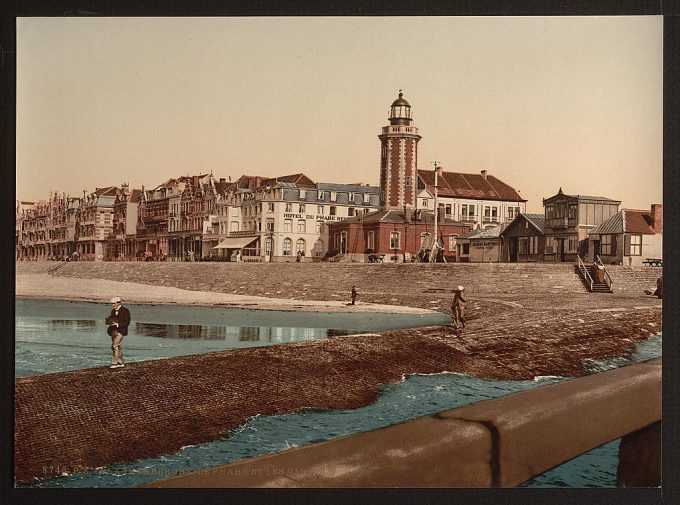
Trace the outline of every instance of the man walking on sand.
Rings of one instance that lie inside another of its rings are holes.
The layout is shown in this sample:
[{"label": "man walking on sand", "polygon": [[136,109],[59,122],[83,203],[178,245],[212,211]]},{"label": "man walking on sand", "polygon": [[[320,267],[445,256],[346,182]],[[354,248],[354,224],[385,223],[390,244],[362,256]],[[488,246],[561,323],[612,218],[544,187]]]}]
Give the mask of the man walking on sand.
[{"label": "man walking on sand", "polygon": [[464,305],[466,301],[463,296],[464,286],[458,286],[454,291],[454,297],[451,306],[451,310],[454,324],[456,329],[459,327],[459,323],[462,323],[462,329],[465,325],[464,311],[465,307]]},{"label": "man walking on sand", "polygon": [[122,306],[120,297],[115,297],[111,299],[113,307],[107,321],[108,326],[107,333],[112,337],[112,364],[109,368],[119,368],[124,367],[122,351],[122,343],[123,339],[128,333],[128,329],[130,322],[130,313],[128,309]]}]

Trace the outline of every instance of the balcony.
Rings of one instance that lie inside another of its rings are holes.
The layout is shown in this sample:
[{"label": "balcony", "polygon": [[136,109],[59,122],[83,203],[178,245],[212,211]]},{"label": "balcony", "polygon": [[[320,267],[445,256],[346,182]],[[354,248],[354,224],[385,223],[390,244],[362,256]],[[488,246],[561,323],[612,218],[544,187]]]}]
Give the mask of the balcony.
[{"label": "balcony", "polygon": [[489,223],[498,223],[499,221],[498,217],[496,216],[483,216],[482,221],[482,222],[486,224]]},{"label": "balcony", "polygon": [[569,226],[569,219],[566,217],[558,217],[554,218],[550,218],[546,224],[553,229],[567,229]]}]

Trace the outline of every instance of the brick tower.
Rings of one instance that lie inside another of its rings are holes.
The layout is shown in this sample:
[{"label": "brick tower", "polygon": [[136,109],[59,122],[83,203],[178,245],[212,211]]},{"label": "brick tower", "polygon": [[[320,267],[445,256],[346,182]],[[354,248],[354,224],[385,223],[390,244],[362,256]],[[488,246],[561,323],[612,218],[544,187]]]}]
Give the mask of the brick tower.
[{"label": "brick tower", "polygon": [[400,89],[398,97],[391,105],[389,117],[389,125],[382,128],[382,133],[378,136],[381,142],[380,195],[380,205],[382,210],[403,210],[403,208],[415,208],[416,204],[417,178],[417,143],[422,138],[418,134],[418,128],[413,125],[410,104],[403,98],[403,94]]}]

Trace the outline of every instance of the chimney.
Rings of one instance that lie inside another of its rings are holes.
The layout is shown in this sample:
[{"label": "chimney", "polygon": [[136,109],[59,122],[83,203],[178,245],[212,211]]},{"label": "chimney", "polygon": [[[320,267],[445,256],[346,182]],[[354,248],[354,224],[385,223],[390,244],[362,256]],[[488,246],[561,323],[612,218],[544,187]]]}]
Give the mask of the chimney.
[{"label": "chimney", "polygon": [[481,170],[481,175],[484,180],[487,180],[487,171],[485,170]]},{"label": "chimney", "polygon": [[663,204],[651,204],[651,225],[655,233],[659,234],[663,234]]},{"label": "chimney", "polygon": [[221,178],[219,179],[220,183],[225,183],[226,181],[226,179],[225,178]]}]

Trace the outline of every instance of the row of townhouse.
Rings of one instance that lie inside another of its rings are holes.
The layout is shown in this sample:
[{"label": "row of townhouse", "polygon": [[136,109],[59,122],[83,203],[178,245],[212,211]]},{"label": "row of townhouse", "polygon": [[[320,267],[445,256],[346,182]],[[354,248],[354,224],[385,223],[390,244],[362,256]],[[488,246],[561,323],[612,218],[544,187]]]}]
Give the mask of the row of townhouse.
[{"label": "row of townhouse", "polygon": [[378,188],[364,184],[316,183],[303,174],[272,178],[245,175],[234,182],[214,178],[211,173],[170,179],[152,189],[131,189],[127,186],[100,188],[88,195],[84,193],[82,198],[53,195],[49,200],[40,202],[18,202],[16,210],[16,256],[18,260],[34,259],[127,260],[144,259],[175,261],[208,260],[284,261],[298,256],[301,260],[320,259],[328,252],[328,224],[375,209],[378,204]]}]

